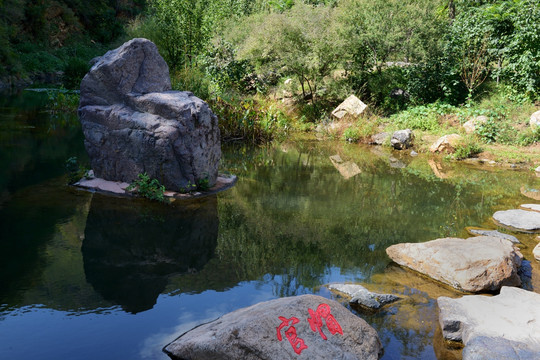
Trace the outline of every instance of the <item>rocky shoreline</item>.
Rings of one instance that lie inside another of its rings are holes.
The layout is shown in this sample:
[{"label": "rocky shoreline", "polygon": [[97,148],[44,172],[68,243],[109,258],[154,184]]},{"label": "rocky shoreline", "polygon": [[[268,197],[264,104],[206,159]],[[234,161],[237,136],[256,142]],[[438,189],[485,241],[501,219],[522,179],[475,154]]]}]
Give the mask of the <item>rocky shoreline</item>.
[{"label": "rocky shoreline", "polygon": [[[524,277],[530,276],[530,261],[540,260],[540,243],[536,247],[534,254],[537,260],[527,259],[520,251],[521,241],[515,236],[496,230],[473,228],[466,228],[474,236],[467,239],[453,238],[438,239],[422,243],[406,243],[393,245],[386,249],[390,258],[402,268],[409,269],[405,275],[410,280],[415,277],[426,284],[431,282],[434,290],[438,285],[447,290],[433,292],[428,296],[435,300],[439,310],[438,321],[440,328],[435,334],[434,342],[440,342],[436,351],[441,356],[467,360],[492,359],[540,359],[540,294],[525,289],[527,281]],[[347,354],[338,358],[357,359],[376,359],[382,355],[378,334],[372,327],[361,322],[368,336],[361,339],[345,339],[351,328],[345,320],[362,321],[362,314],[378,313],[385,317],[393,313],[384,310],[399,303],[405,306],[415,301],[415,293],[407,294],[398,281],[389,287],[391,293],[374,292],[357,283],[336,283],[325,285],[331,297],[358,312],[352,313],[332,300],[311,295],[310,304],[304,305],[306,295],[283,298],[259,304],[227,314],[213,322],[191,329],[163,349],[173,359],[198,359],[233,356],[249,359],[295,358],[300,352],[316,359],[327,359],[329,354]],[[319,303],[337,310],[335,320],[342,325],[343,334],[322,341],[317,332],[330,329],[320,317],[318,325],[312,325],[314,310]],[[522,204],[519,210],[530,212],[535,232],[540,232],[540,204]],[[509,222],[512,232],[529,236],[530,226],[522,227],[519,216],[517,222]],[[304,308],[310,308],[306,323],[294,314],[302,312]],[[357,351],[358,347],[370,344],[369,350]],[[463,351],[452,350],[456,345],[463,346]],[[495,213],[492,219],[494,225],[500,225],[496,218]],[[279,341],[280,329],[286,330]]]}]

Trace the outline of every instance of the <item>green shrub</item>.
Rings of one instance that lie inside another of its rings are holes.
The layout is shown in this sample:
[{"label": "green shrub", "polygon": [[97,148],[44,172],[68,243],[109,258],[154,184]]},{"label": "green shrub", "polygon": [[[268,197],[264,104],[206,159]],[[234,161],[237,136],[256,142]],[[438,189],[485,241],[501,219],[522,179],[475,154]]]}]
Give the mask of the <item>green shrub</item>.
[{"label": "green shrub", "polygon": [[482,152],[483,149],[473,138],[467,137],[462,144],[458,145],[453,155],[454,159],[460,160],[473,157],[477,154]]},{"label": "green shrub", "polygon": [[233,98],[227,99],[218,97],[209,101],[210,106],[219,119],[219,124],[222,140],[226,141],[237,140],[253,143],[262,143],[270,141],[277,135],[286,131],[289,127],[290,121],[286,115],[274,105],[258,101],[252,98],[244,99]]},{"label": "green shrub", "polygon": [[535,131],[530,130],[532,129],[527,129],[527,130],[519,134],[517,141],[517,144],[523,146],[528,146],[538,142],[539,144],[540,142],[540,128],[536,128]]},{"label": "green shrub", "polygon": [[209,179],[206,177],[198,181],[197,185],[197,189],[201,191],[205,191],[209,190],[210,186],[209,185]]},{"label": "green shrub", "polygon": [[89,170],[88,168],[80,164],[76,156],[68,158],[65,162],[65,168],[68,173],[68,184],[73,184],[85,177]]},{"label": "green shrub", "polygon": [[416,129],[426,131],[436,131],[440,129],[439,118],[440,116],[453,110],[453,107],[444,104],[434,103],[426,106],[422,105],[410,108],[395,115],[390,118],[395,124],[402,128]]},{"label": "green shrub", "polygon": [[141,196],[149,199],[161,202],[167,202],[164,196],[165,188],[163,185],[161,185],[157,179],[151,179],[147,173],[143,173],[138,175],[138,180],[133,181],[126,189],[128,191],[134,191]]},{"label": "green shrub", "polygon": [[194,93],[194,95],[208,102],[211,96],[210,87],[210,82],[205,73],[200,67],[195,65],[190,67],[184,67],[178,70],[172,72],[171,81],[172,89],[182,91],[190,91]]},{"label": "green shrub", "polygon": [[358,128],[353,126],[348,128],[344,131],[343,136],[344,140],[351,142],[358,142],[360,139],[360,132]]}]

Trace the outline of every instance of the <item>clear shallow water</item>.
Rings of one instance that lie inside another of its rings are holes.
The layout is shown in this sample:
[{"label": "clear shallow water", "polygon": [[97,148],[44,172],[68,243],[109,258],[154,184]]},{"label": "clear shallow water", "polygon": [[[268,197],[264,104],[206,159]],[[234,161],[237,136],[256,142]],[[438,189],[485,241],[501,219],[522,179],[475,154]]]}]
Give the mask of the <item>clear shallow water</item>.
[{"label": "clear shallow water", "polygon": [[[480,169],[453,163],[428,163],[427,159],[349,144],[303,140],[254,149],[237,146],[224,146],[223,170],[240,176],[236,187],[216,196],[166,206],[141,200],[111,198],[75,190],[64,185],[63,164],[71,155],[85,160],[82,138],[76,119],[55,119],[41,110],[45,100],[37,94],[23,93],[22,97],[2,98],[0,161],[2,165],[0,217],[0,359],[167,359],[160,348],[186,330],[236,309],[278,297],[310,293],[333,297],[322,285],[340,281],[360,282],[373,290],[401,293],[406,299],[374,314],[351,309],[377,329],[385,350],[384,359],[442,359],[460,355],[445,350],[437,329],[436,297],[459,294],[391,264],[384,250],[393,243],[424,241],[445,236],[466,236],[465,226],[494,227],[490,219],[493,212],[531,201],[520,194],[520,187],[538,187],[539,182],[531,173],[487,168]],[[534,237],[522,235],[524,257],[530,257]],[[539,267],[533,262],[532,287],[537,290]]]}]

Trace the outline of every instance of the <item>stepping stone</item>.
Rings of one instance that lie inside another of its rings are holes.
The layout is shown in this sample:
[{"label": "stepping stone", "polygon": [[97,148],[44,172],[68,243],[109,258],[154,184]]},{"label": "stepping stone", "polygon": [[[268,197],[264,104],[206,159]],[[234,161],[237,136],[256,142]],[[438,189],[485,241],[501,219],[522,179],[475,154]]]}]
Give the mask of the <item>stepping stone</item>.
[{"label": "stepping stone", "polygon": [[493,215],[493,219],[499,224],[513,228],[519,231],[526,232],[532,232],[540,230],[540,213],[538,212],[519,209],[512,209],[514,210],[498,211]]},{"label": "stepping stone", "polygon": [[517,244],[521,242],[514,236],[508,234],[502,233],[496,230],[477,229],[473,228],[467,228],[467,230],[470,234],[478,236],[490,236],[498,238],[505,239]]},{"label": "stepping stone", "polygon": [[523,204],[519,207],[526,210],[528,210],[540,212],[540,204]]},{"label": "stepping stone", "polygon": [[340,283],[338,284],[332,284],[326,285],[330,290],[344,294],[350,298],[349,303],[354,304],[358,304],[365,307],[376,310],[387,304],[400,300],[401,298],[395,295],[389,294],[382,294],[371,292],[363,286],[356,284],[344,284]]},{"label": "stepping stone", "polygon": [[512,243],[503,239],[487,236],[479,236],[466,239],[456,238],[446,238],[420,243],[406,243],[393,245],[385,250],[391,259],[400,265],[407,267],[460,290],[472,292],[491,291],[497,291],[502,286],[521,286],[521,280],[518,274],[518,269],[521,265],[522,256]]}]

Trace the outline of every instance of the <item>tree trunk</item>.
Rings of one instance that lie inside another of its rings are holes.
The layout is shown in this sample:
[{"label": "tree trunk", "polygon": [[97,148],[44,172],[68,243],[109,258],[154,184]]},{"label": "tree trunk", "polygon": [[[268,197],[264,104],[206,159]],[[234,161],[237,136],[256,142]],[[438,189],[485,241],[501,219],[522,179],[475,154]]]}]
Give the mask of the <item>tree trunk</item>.
[{"label": "tree trunk", "polygon": [[456,14],[455,4],[453,0],[449,0],[448,5],[449,18],[450,18],[452,22],[455,18]]}]

